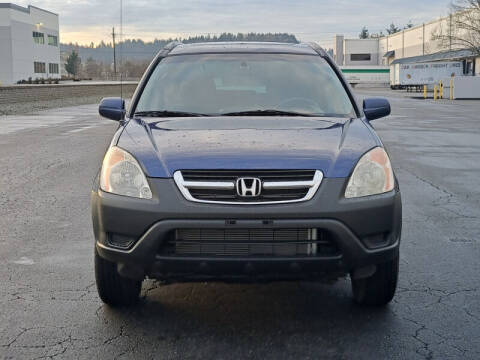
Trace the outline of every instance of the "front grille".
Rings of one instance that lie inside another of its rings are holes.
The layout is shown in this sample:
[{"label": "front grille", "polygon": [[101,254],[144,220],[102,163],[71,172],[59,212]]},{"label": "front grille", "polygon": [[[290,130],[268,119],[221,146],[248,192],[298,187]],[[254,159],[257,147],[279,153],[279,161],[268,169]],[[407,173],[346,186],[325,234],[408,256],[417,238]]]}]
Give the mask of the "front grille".
[{"label": "front grille", "polygon": [[[183,195],[190,201],[205,202],[216,202],[232,204],[239,204],[291,202],[304,201],[309,200],[315,193],[318,188],[323,177],[322,172],[314,170],[237,170],[184,170],[182,171],[177,171],[174,176],[176,182]],[[261,186],[261,190],[259,195],[250,197],[244,196],[240,196],[237,187],[237,178],[256,178],[260,180]]]},{"label": "front grille", "polygon": [[304,198],[309,190],[307,189],[285,189],[267,190],[263,190],[260,196],[249,198],[239,198],[234,190],[195,189],[191,189],[190,194],[195,198],[201,200],[207,200],[215,201],[215,200],[251,202],[263,202],[276,201],[274,202],[293,200]]},{"label": "front grille", "polygon": [[248,176],[249,177],[257,177],[264,181],[311,181],[315,173],[315,170],[266,170],[262,171],[252,170],[207,170],[209,171],[201,170],[183,170],[182,173],[184,180],[189,181],[233,181],[240,177]]},{"label": "front grille", "polygon": [[167,255],[198,256],[236,256],[240,257],[255,256],[259,257],[266,256],[339,256],[339,250],[331,240],[331,236],[328,232],[318,229],[293,228],[289,229],[257,229],[178,229],[172,232],[168,244],[163,250]]}]

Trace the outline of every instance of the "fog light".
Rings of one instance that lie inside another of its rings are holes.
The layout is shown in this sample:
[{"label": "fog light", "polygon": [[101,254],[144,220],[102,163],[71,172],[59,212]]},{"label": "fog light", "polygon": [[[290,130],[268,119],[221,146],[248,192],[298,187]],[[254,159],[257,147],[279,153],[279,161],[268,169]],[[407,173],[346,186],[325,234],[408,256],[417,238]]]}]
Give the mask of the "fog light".
[{"label": "fog light", "polygon": [[126,249],[130,247],[135,241],[135,239],[131,237],[117,234],[109,233],[108,236],[108,245],[112,247],[123,249]]},{"label": "fog light", "polygon": [[369,248],[372,249],[378,248],[386,246],[390,244],[390,239],[388,231],[383,233],[379,233],[370,235],[362,238],[363,243]]}]

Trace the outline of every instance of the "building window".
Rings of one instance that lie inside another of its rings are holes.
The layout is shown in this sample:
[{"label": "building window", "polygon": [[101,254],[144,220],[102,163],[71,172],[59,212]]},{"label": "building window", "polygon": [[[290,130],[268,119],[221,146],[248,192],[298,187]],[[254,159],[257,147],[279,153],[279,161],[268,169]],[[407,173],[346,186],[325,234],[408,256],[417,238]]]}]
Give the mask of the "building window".
[{"label": "building window", "polygon": [[371,54],[351,54],[350,57],[351,61],[370,61],[371,59]]},{"label": "building window", "polygon": [[55,63],[49,63],[49,73],[52,74],[58,74],[59,72],[59,64]]},{"label": "building window", "polygon": [[39,32],[33,32],[33,35],[34,43],[39,44],[43,44],[45,43],[44,38],[44,34]]},{"label": "building window", "polygon": [[58,46],[58,37],[53,35],[48,35],[48,45],[57,46]]},{"label": "building window", "polygon": [[44,62],[34,62],[34,72],[37,73],[45,73],[46,67],[46,66]]}]

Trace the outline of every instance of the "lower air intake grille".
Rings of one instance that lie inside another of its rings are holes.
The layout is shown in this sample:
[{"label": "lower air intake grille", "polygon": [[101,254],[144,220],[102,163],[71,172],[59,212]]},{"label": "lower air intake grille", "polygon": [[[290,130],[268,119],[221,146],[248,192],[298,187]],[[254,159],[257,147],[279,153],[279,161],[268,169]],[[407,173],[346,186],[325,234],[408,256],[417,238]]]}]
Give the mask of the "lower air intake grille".
[{"label": "lower air intake grille", "polygon": [[165,250],[169,255],[196,256],[270,256],[334,256],[339,255],[339,250],[330,240],[330,233],[317,229],[292,229],[176,229],[172,235],[172,239]]}]

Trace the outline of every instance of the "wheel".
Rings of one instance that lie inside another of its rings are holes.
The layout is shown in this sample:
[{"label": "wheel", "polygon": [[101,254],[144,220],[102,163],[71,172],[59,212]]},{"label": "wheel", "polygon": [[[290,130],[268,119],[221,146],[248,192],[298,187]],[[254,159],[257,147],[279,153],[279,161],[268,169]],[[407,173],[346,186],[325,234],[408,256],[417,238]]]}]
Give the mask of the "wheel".
[{"label": "wheel", "polygon": [[95,274],[97,289],[99,296],[103,302],[113,307],[122,306],[129,306],[133,305],[138,301],[141,288],[142,281],[129,279],[121,276],[120,275],[117,270],[117,265],[100,257],[95,249]]},{"label": "wheel", "polygon": [[397,254],[393,260],[378,265],[375,273],[371,277],[360,279],[352,279],[352,287],[354,299],[359,305],[380,306],[388,304],[393,299],[397,284],[399,268],[399,255]]}]

